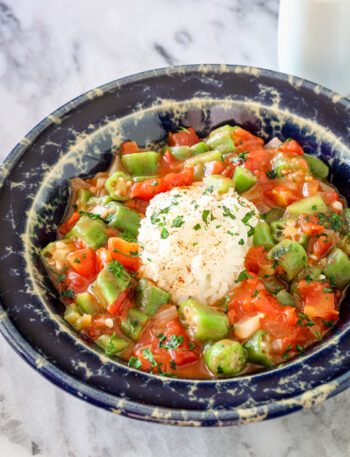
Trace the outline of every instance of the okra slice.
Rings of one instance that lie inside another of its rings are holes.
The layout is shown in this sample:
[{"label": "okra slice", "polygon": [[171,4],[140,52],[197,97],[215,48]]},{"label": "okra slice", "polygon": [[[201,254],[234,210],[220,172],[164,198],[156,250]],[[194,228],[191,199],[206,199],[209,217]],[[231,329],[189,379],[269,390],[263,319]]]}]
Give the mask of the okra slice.
[{"label": "okra slice", "polygon": [[124,339],[119,337],[114,333],[111,335],[102,335],[95,341],[97,345],[103,349],[108,356],[113,356],[118,354],[122,352],[131,345],[130,343]]},{"label": "okra slice", "polygon": [[315,156],[314,155],[304,154],[304,158],[308,164],[311,172],[314,177],[321,179],[326,179],[329,173],[329,167],[322,160]]},{"label": "okra slice", "polygon": [[147,151],[143,152],[122,155],[121,159],[123,167],[125,168],[127,172],[134,176],[155,175],[157,171],[160,158],[161,154],[153,151]]},{"label": "okra slice", "polygon": [[329,210],[323,199],[318,195],[308,197],[304,198],[293,203],[286,208],[286,214],[292,217],[296,217],[303,214],[310,214],[325,213]]},{"label": "okra slice", "polygon": [[122,204],[116,202],[112,202],[106,205],[107,210],[108,208],[109,214],[107,217],[108,222],[111,227],[118,229],[123,231],[124,230],[129,232],[136,237],[138,233],[141,218],[139,214],[135,211],[127,207]]},{"label": "okra slice", "polygon": [[196,300],[189,299],[180,304],[179,311],[180,319],[191,337],[200,341],[215,341],[223,338],[228,335],[230,322],[227,315],[221,312],[217,311],[210,307],[202,304]]},{"label": "okra slice", "polygon": [[292,241],[288,239],[284,239],[277,244],[268,252],[267,257],[268,259],[272,260],[282,267],[288,280],[292,280],[307,264],[307,255],[305,250],[299,243]]},{"label": "okra slice", "polygon": [[200,142],[193,145],[190,148],[192,155],[195,155],[203,153],[209,151],[209,148],[205,142]]},{"label": "okra slice", "polygon": [[88,292],[81,292],[83,293],[78,293],[76,296],[76,303],[81,310],[85,313],[93,315],[99,312],[100,308],[95,297],[91,294]]},{"label": "okra slice", "polygon": [[105,183],[105,187],[110,196],[113,200],[122,201],[127,201],[130,197],[130,190],[133,183],[131,176],[124,173],[120,171],[117,171],[110,176]]},{"label": "okra slice", "polygon": [[240,166],[238,166],[235,170],[233,177],[233,180],[235,184],[235,188],[238,193],[242,193],[247,191],[257,182],[257,178],[251,171],[244,167]]},{"label": "okra slice", "polygon": [[237,375],[246,367],[247,361],[247,352],[239,342],[228,339],[224,339],[217,342],[207,348],[204,353],[204,360],[206,365],[213,374],[217,375],[230,376]]},{"label": "okra slice", "polygon": [[67,256],[70,252],[75,249],[75,245],[73,241],[68,239],[64,239],[51,242],[41,251],[41,257],[42,261],[47,269],[48,269],[57,275],[60,275],[65,272],[66,268],[68,267]]},{"label": "okra slice", "polygon": [[72,303],[67,306],[64,314],[64,318],[75,330],[79,331],[87,327],[91,324],[92,318],[93,317],[89,314],[81,314],[76,304]]},{"label": "okra slice", "polygon": [[232,152],[236,150],[232,135],[235,128],[229,125],[225,125],[216,129],[215,129],[210,133],[208,138],[206,142],[210,149],[217,150],[221,151],[223,153],[227,153]]},{"label": "okra slice", "polygon": [[197,155],[188,159],[184,162],[186,168],[187,167],[194,167],[195,165],[202,164],[207,162],[216,161],[222,161],[222,155],[220,151],[216,150],[212,151],[211,151],[200,154]]},{"label": "okra slice", "polygon": [[207,187],[212,187],[212,188],[220,193],[227,193],[230,188],[234,188],[236,186],[235,185],[232,179],[219,175],[211,175],[204,178],[204,183],[205,183]]},{"label": "okra slice", "polygon": [[151,316],[155,314],[160,306],[164,304],[169,303],[170,295],[165,291],[159,288],[148,280],[143,278],[139,280],[135,293],[136,302],[141,311],[143,311],[146,315]]},{"label": "okra slice", "polygon": [[101,220],[95,219],[91,219],[90,217],[83,215],[79,219],[72,229],[66,236],[68,238],[75,237],[84,241],[90,248],[97,249],[102,246],[107,242],[108,236],[106,230],[106,225]]},{"label": "okra slice", "polygon": [[118,261],[113,261],[108,263],[103,270],[101,270],[92,286],[94,291],[97,289],[97,294],[100,294],[107,304],[108,306],[113,304],[118,298],[120,294],[128,288],[132,279],[128,272],[124,268]]},{"label": "okra slice", "polygon": [[263,279],[263,282],[266,289],[271,293],[275,295],[280,291],[284,289],[286,285],[275,276],[271,275]]},{"label": "okra slice", "polygon": [[279,303],[284,306],[295,306],[295,300],[293,296],[287,290],[283,289],[284,290],[280,290],[277,294],[276,297]]},{"label": "okra slice", "polygon": [[264,220],[269,224],[282,218],[284,213],[284,210],[280,208],[273,208],[265,214]]},{"label": "okra slice", "polygon": [[269,249],[273,247],[275,243],[272,237],[271,230],[269,224],[263,221],[261,221],[255,226],[253,238],[253,242],[254,246],[263,246],[267,249]]},{"label": "okra slice", "polygon": [[274,365],[273,361],[269,355],[268,351],[269,347],[269,343],[266,331],[261,330],[257,330],[254,334],[244,345],[244,347],[247,352],[247,356],[248,362],[257,364],[262,366],[266,368],[272,367]]},{"label": "okra slice", "polygon": [[128,313],[127,317],[122,319],[120,324],[122,329],[123,333],[131,339],[136,342],[139,340],[141,333],[146,323],[149,318],[146,314],[134,308],[131,308]]},{"label": "okra slice", "polygon": [[190,147],[186,146],[175,146],[177,147],[172,147],[168,148],[173,156],[178,160],[182,161],[192,157],[192,153],[191,152]]},{"label": "okra slice", "polygon": [[86,208],[87,205],[90,198],[91,198],[92,194],[89,190],[85,189],[79,189],[78,191],[76,205],[77,203],[78,209],[82,209]]},{"label": "okra slice", "polygon": [[323,271],[326,276],[332,285],[339,289],[344,289],[350,282],[350,261],[348,256],[339,248],[334,248],[331,252],[327,257],[327,265]]}]

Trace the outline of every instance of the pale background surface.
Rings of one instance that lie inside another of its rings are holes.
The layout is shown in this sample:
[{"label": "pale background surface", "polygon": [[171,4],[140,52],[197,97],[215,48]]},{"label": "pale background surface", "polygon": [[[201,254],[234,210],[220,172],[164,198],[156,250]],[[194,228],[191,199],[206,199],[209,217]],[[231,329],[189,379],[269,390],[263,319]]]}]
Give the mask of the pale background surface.
[{"label": "pale background surface", "polygon": [[[141,0],[135,1],[109,0],[61,0],[57,2],[45,0],[8,0],[0,3],[0,159],[4,158],[9,151],[32,126],[57,107],[86,90],[119,77],[140,71],[170,64],[201,63],[234,63],[276,68],[276,35],[278,0]],[[142,423],[113,415],[74,398],[47,382],[24,363],[0,337],[0,457],[111,457],[224,456],[247,457],[341,457],[350,455],[350,445],[348,413],[350,409],[350,390],[310,410],[267,422],[223,429],[188,429]]]}]

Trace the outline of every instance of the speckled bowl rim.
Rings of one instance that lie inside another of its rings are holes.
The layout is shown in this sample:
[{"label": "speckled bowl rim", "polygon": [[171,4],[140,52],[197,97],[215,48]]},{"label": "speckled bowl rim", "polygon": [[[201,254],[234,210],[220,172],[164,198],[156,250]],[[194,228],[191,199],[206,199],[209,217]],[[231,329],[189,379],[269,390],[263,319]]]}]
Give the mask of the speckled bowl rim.
[{"label": "speckled bowl rim", "polygon": [[[132,418],[158,423],[173,425],[194,426],[220,426],[240,423],[260,421],[288,414],[306,407],[310,407],[345,390],[350,384],[350,370],[344,373],[328,382],[295,396],[289,396],[288,399],[274,400],[257,407],[239,408],[229,408],[213,411],[204,411],[158,407],[120,398],[89,386],[67,374],[47,360],[42,365],[36,362],[42,355],[30,345],[13,324],[7,315],[0,302],[0,332],[13,349],[31,366],[48,380],[73,395],[112,412]],[[236,73],[240,72],[250,74],[256,72],[260,75],[278,81],[288,81],[298,86],[313,90],[317,87],[318,93],[348,109],[350,108],[350,100],[333,92],[326,88],[303,79],[278,72],[255,67],[231,65],[211,64],[188,65],[168,67],[145,71],[118,79],[88,91],[66,103],[39,122],[12,150],[2,163],[0,177],[0,189],[11,171],[26,151],[35,141],[39,135],[49,127],[57,123],[57,119],[82,105],[87,101],[100,96],[107,92],[121,87],[126,84],[138,82],[146,78],[172,74],[180,76],[187,72],[204,70],[218,72],[223,71]],[[216,383],[215,379],[201,382]],[[196,382],[191,380],[182,380],[186,382]]]}]

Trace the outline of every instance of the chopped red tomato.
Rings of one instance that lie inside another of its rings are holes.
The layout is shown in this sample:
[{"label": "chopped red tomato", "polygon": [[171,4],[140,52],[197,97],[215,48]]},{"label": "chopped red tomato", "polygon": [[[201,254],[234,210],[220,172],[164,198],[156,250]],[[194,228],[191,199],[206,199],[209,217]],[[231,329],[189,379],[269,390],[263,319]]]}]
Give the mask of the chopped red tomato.
[{"label": "chopped red tomato", "polygon": [[[178,319],[173,319],[167,323],[166,328],[164,334],[167,338],[163,341],[165,346],[177,346],[172,349],[168,349],[172,360],[174,361],[177,366],[182,366],[194,362],[198,360],[198,350],[195,350],[194,344],[190,346],[190,342],[184,328]],[[171,344],[174,340],[175,344]]]},{"label": "chopped red tomato", "polygon": [[324,226],[319,224],[319,222],[316,216],[310,215],[304,216],[306,215],[303,215],[299,217],[298,222],[301,229],[304,234],[309,235],[313,235],[321,233],[324,229]]},{"label": "chopped red tomato", "polygon": [[245,262],[245,266],[248,271],[256,273],[263,272],[266,274],[270,273],[272,262],[266,258],[266,252],[264,246],[254,246],[249,249],[246,255]]},{"label": "chopped red tomato", "polygon": [[210,161],[212,162],[207,162],[205,165],[205,174],[208,175],[219,175],[225,170],[225,166],[223,162],[215,161]]},{"label": "chopped red tomato", "polygon": [[271,160],[272,156],[270,152],[261,147],[259,147],[252,150],[250,150],[246,157],[246,160],[244,166],[248,169],[253,172],[257,172],[261,173],[262,171],[265,172],[269,171],[271,168]]},{"label": "chopped red tomato", "polygon": [[272,189],[265,192],[265,197],[267,197],[273,204],[283,208],[288,206],[292,203],[298,200],[298,196],[291,190],[281,186],[277,186]]},{"label": "chopped red tomato", "polygon": [[137,197],[145,200],[149,200],[155,196],[156,194],[170,190],[175,187],[188,186],[192,184],[194,176],[193,168],[184,168],[182,172],[178,173],[172,173],[168,174],[162,178],[154,179],[147,180],[139,183],[134,184],[131,190],[131,198]]},{"label": "chopped red tomato", "polygon": [[324,201],[327,205],[330,205],[336,201],[340,200],[338,195],[335,191],[331,190],[327,190],[329,191],[324,192],[322,196],[322,197]]},{"label": "chopped red tomato", "polygon": [[316,318],[329,319],[336,318],[338,315],[335,305],[335,295],[329,287],[329,283],[315,282],[317,281],[308,282],[305,280],[301,280],[298,285],[297,289],[304,303],[304,314],[311,318]]},{"label": "chopped red tomato", "polygon": [[105,266],[107,264],[112,260],[112,258],[111,254],[108,249],[104,248],[99,248],[96,252],[96,257],[98,270],[101,271]]},{"label": "chopped red tomato", "polygon": [[86,291],[87,288],[91,282],[90,280],[83,276],[72,270],[67,273],[66,278],[64,282],[67,288],[73,290],[75,294]]},{"label": "chopped red tomato", "polygon": [[232,135],[236,149],[239,152],[251,151],[253,149],[257,147],[262,147],[264,143],[263,139],[259,138],[248,131],[240,127],[236,127],[233,132]]},{"label": "chopped red tomato", "polygon": [[90,279],[96,276],[97,272],[96,254],[94,250],[90,248],[84,248],[86,249],[81,249],[72,252],[67,255],[67,259],[71,266],[76,272],[85,277]]},{"label": "chopped red tomato", "polygon": [[309,253],[316,257],[318,259],[320,259],[326,255],[333,246],[334,244],[333,240],[326,235],[320,235],[322,236],[312,238],[309,245]]},{"label": "chopped red tomato", "polygon": [[139,247],[138,243],[129,242],[119,237],[112,237],[108,239],[108,249],[110,254],[113,259],[118,261],[126,268],[133,271],[137,271],[139,267],[139,256],[138,258]]},{"label": "chopped red tomato", "polygon": [[69,219],[62,224],[58,229],[59,234],[63,236],[64,236],[71,230],[78,220],[80,216],[78,212],[74,212]]},{"label": "chopped red tomato", "polygon": [[277,149],[282,152],[292,154],[303,155],[304,153],[303,149],[298,142],[292,139],[291,140],[287,140]]},{"label": "chopped red tomato", "polygon": [[175,133],[169,133],[168,138],[168,144],[173,147],[176,146],[191,146],[199,142],[200,141],[195,131],[192,127],[191,127],[184,129]]},{"label": "chopped red tomato", "polygon": [[117,299],[110,305],[108,305],[107,309],[108,313],[114,315],[118,314],[122,311],[124,311],[126,315],[128,310],[131,306],[132,308],[132,304],[130,300],[128,300],[128,296],[130,295],[131,290],[129,289],[125,289],[124,291],[120,293]]},{"label": "chopped red tomato", "polygon": [[139,150],[137,143],[134,141],[125,141],[121,146],[120,150],[121,154],[128,154],[138,152]]},{"label": "chopped red tomato", "polygon": [[302,193],[304,197],[306,197],[314,195],[318,192],[320,188],[320,184],[318,180],[314,179],[307,181],[303,184]]}]

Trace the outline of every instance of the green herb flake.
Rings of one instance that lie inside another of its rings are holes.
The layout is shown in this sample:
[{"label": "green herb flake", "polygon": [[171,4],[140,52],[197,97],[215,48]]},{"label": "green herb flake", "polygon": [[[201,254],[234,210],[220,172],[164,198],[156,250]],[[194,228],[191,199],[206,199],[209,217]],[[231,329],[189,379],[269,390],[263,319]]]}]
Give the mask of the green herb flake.
[{"label": "green herb flake", "polygon": [[168,238],[169,234],[168,230],[164,227],[163,227],[160,234],[161,239],[164,239]]},{"label": "green herb flake", "polygon": [[246,226],[249,221],[254,215],[255,214],[254,211],[249,211],[242,219],[242,221]]},{"label": "green herb flake", "polygon": [[333,289],[331,288],[325,288],[327,287],[323,288],[323,293],[327,294],[328,293],[333,293]]},{"label": "green herb flake", "polygon": [[201,225],[200,224],[197,224],[192,228],[197,231],[201,228]]},{"label": "green herb flake", "polygon": [[108,271],[115,275],[116,277],[120,277],[124,271],[125,270],[122,264],[119,262],[115,260],[114,260],[109,263],[108,263],[107,267]]},{"label": "green herb flake", "polygon": [[335,322],[331,320],[323,320],[322,322],[324,326],[328,327],[329,328],[333,327],[333,326]]},{"label": "green herb flake", "polygon": [[90,219],[99,220],[103,221],[103,222],[107,223],[108,221],[100,216],[100,215],[89,212],[83,211],[82,210],[78,212],[80,215],[84,215],[90,218]]},{"label": "green herb flake", "polygon": [[269,170],[266,174],[269,179],[274,179],[278,176],[277,175],[276,171],[272,170],[270,172]]},{"label": "green herb flake", "polygon": [[286,348],[286,349],[282,356],[283,359],[286,360],[290,358],[290,352],[292,349],[293,348],[291,344]]},{"label": "green herb flake", "polygon": [[145,349],[141,352],[143,352],[143,356],[149,361],[152,367],[156,367],[157,365],[157,363],[150,349]]},{"label": "green herb flake", "polygon": [[238,243],[239,245],[243,246],[245,244],[244,239],[241,238]]},{"label": "green herb flake", "polygon": [[233,220],[237,219],[236,218],[236,216],[232,213],[228,207],[224,206],[223,207],[223,211],[224,209],[223,215],[224,217],[228,217],[232,219]]},{"label": "green herb flake", "polygon": [[250,278],[251,279],[254,277],[252,276],[245,270],[244,270],[242,271],[241,271],[237,278],[236,282],[240,282]]},{"label": "green herb flake", "polygon": [[176,335],[172,335],[167,341],[163,341],[165,340],[165,338],[160,341],[159,343],[159,347],[162,348],[169,350],[177,349],[183,342],[184,341],[184,337],[180,335],[181,336]]},{"label": "green herb flake", "polygon": [[57,274],[56,281],[58,283],[59,283],[63,282],[66,278],[66,274],[59,274],[58,276]]},{"label": "green herb flake", "polygon": [[140,369],[142,367],[142,363],[141,362],[137,357],[133,356],[129,358],[128,365],[128,366],[136,369]]},{"label": "green herb flake", "polygon": [[75,294],[73,289],[66,289],[62,291],[60,295],[61,295],[61,297],[69,299],[73,299]]},{"label": "green herb flake", "polygon": [[124,240],[130,242],[135,242],[137,241],[135,237],[128,231],[124,231],[119,234],[119,236]]},{"label": "green herb flake", "polygon": [[172,228],[177,227],[175,228],[180,227],[184,224],[184,219],[182,215],[178,215],[180,216],[176,216],[173,220],[171,226]]}]

